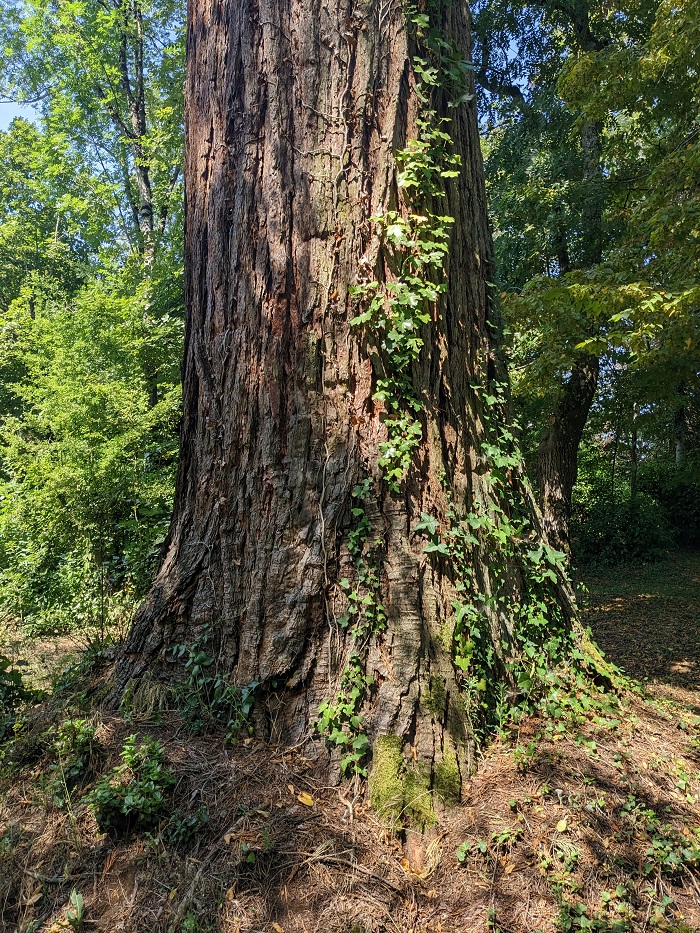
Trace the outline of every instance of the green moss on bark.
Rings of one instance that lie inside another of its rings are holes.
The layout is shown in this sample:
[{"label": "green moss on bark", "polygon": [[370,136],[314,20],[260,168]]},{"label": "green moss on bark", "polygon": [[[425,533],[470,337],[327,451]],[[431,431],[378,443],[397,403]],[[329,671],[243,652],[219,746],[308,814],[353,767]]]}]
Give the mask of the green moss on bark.
[{"label": "green moss on bark", "polygon": [[436,793],[446,806],[455,805],[459,801],[461,785],[461,780],[456,757],[451,749],[446,749],[443,760],[437,764],[435,771],[434,788]]},{"label": "green moss on bark", "polygon": [[373,810],[391,825],[395,826],[400,822],[404,804],[404,785],[405,765],[403,756],[401,739],[396,736],[381,736],[374,742],[372,766],[368,780],[369,799]]},{"label": "green moss on bark", "polygon": [[434,715],[438,719],[444,715],[447,701],[447,695],[444,681],[440,676],[432,675],[429,681],[429,689],[423,701],[424,708]]},{"label": "green moss on bark", "polygon": [[418,829],[423,830],[435,824],[437,820],[433,804],[433,794],[431,788],[431,781],[429,769],[424,766],[412,766],[406,773],[404,785],[404,809],[410,823]]}]

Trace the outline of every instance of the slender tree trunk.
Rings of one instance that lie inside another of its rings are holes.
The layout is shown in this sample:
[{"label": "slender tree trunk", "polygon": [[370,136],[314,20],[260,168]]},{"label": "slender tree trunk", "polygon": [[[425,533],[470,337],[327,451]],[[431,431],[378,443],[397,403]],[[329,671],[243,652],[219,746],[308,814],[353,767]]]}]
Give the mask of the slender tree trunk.
[{"label": "slender tree trunk", "polygon": [[546,534],[551,545],[568,554],[570,547],[569,533],[571,513],[572,493],[577,477],[577,454],[596,388],[599,370],[598,357],[587,355],[577,361],[562,391],[560,399],[550,420],[547,431],[538,448],[538,472],[540,488],[540,500]]},{"label": "slender tree trunk", "polygon": [[[570,551],[570,528],[572,495],[577,476],[577,452],[596,392],[600,365],[598,357],[586,353],[575,362],[571,375],[564,386],[538,449],[538,476],[540,492],[540,504],[543,512],[545,528],[551,544],[566,553]],[[601,129],[598,124],[586,119],[583,125],[581,139],[583,163],[583,178],[587,191],[587,198],[582,217],[585,266],[595,265],[601,260],[602,232],[602,212]],[[558,238],[558,252],[560,267],[563,272],[571,270],[564,236]]]},{"label": "slender tree trunk", "polygon": [[[545,527],[552,545],[568,553],[570,548],[570,527],[572,494],[577,474],[577,451],[596,391],[599,371],[599,360],[587,353],[576,361],[569,379],[563,389],[538,450],[538,476]],[[585,268],[600,263],[602,252],[602,212],[604,196],[601,161],[602,151],[601,125],[584,116],[581,129],[582,174],[587,196],[582,213],[583,256],[581,265]],[[577,44],[583,52],[601,51],[609,41],[600,38],[591,31],[589,4],[584,0],[574,0],[566,9]],[[567,269],[569,255],[565,253]],[[560,258],[563,250],[558,246]]]},{"label": "slender tree trunk", "polygon": [[[434,777],[441,761],[454,761],[462,777],[472,765],[472,729],[452,640],[457,579],[446,559],[425,553],[425,538],[413,531],[423,512],[436,517],[439,527],[479,504],[488,511],[506,484],[493,481],[484,454],[486,406],[475,386],[486,386],[499,370],[492,343],[500,325],[488,302],[490,243],[476,115],[473,102],[451,110],[440,99],[462,170],[447,182],[439,210],[454,217],[446,269],[446,291],[423,328],[424,350],[410,372],[413,393],[420,402],[420,441],[400,493],[391,492],[377,470],[381,443],[387,441],[387,410],[375,396],[377,374],[391,362],[378,340],[350,325],[359,309],[351,286],[369,279],[392,280],[396,272],[370,218],[391,210],[408,217],[412,209],[397,181],[396,151],[416,137],[419,113],[412,62],[414,50],[399,3],[349,0],[192,0],[189,13],[186,136],[186,222],[187,321],[181,454],[174,514],[165,559],[134,627],[119,675],[122,684],[153,666],[168,667],[168,646],[192,639],[206,625],[214,631],[218,661],[237,684],[259,681],[256,727],[274,738],[294,742],[312,734],[319,702],[333,697],[348,661],[362,647],[368,689],[363,715],[369,736],[398,735],[408,759]],[[370,529],[363,558],[375,572],[387,629],[360,647],[340,624],[357,571],[350,544],[359,483],[372,491],[361,503]],[[485,593],[516,586],[518,568],[509,564],[500,579],[489,568],[489,556],[477,550],[472,554],[473,572]],[[438,28],[469,56],[467,7],[458,2],[446,5]],[[502,635],[512,623],[505,613],[485,616],[499,653]],[[536,528],[530,501],[513,476],[521,505]]]},{"label": "slender tree trunk", "polygon": [[[126,191],[138,236],[141,252],[148,265],[153,261],[154,249],[155,215],[150,158],[144,147],[144,140],[148,133],[144,65],[144,33],[141,0],[118,0],[117,7],[120,14],[118,63],[117,67],[118,85],[124,101],[117,100],[112,84],[96,85],[96,93],[103,101],[113,125],[123,137],[124,145],[130,156],[132,169],[123,165]],[[129,174],[133,169],[133,186]],[[125,105],[128,116],[121,111]]]},{"label": "slender tree trunk", "polygon": [[617,461],[619,452],[620,436],[620,423],[618,419],[615,425],[615,429],[613,445],[613,453],[611,463],[610,486],[610,500],[613,508],[613,512],[615,511],[616,499]]},{"label": "slender tree trunk", "polygon": [[636,501],[638,484],[638,428],[637,424],[638,410],[638,404],[634,402],[632,412],[632,423],[630,437],[630,498],[633,505]]},{"label": "slender tree trunk", "polygon": [[681,406],[676,409],[674,416],[675,463],[676,469],[680,470],[684,463],[685,457],[686,435],[686,413],[685,406]]}]

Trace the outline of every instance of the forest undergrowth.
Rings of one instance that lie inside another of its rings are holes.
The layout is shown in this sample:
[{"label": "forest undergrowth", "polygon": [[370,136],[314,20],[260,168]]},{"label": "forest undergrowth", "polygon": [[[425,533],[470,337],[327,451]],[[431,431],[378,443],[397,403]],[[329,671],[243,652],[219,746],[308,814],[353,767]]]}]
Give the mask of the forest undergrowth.
[{"label": "forest undergrowth", "polygon": [[[206,693],[215,682],[205,650],[189,654],[190,689],[209,702],[210,717],[197,717],[195,705],[152,683],[118,713],[105,709],[102,700],[112,664],[111,649],[80,654],[73,643],[14,645],[31,663],[24,679],[51,692],[17,718],[2,747],[0,795],[0,930],[9,931],[105,930],[264,933],[437,933],[590,931],[693,933],[700,930],[700,552],[682,552],[657,563],[588,574],[585,616],[603,650],[633,679],[619,696],[591,689],[568,695],[553,690],[536,715],[507,727],[481,753],[478,770],[465,784],[460,805],[438,814],[438,822],[422,834],[405,825],[397,836],[370,807],[365,781],[328,786],[319,778],[312,747],[280,748],[261,743],[246,727],[251,700]],[[61,649],[72,666],[60,675]]]}]

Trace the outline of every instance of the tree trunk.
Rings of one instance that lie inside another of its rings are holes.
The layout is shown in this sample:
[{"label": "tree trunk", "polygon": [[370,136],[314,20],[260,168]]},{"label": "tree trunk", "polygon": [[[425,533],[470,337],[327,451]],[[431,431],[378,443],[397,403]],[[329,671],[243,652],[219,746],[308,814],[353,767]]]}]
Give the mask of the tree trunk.
[{"label": "tree trunk", "polygon": [[596,389],[600,363],[596,356],[586,355],[577,361],[562,391],[559,401],[549,422],[547,431],[538,448],[538,473],[540,489],[540,498],[545,532],[550,544],[555,548],[566,553],[570,550],[569,532],[571,515],[572,493],[577,477],[577,453]]},{"label": "tree trunk", "polygon": [[[552,546],[568,554],[570,550],[570,530],[572,495],[577,476],[577,452],[596,391],[600,364],[598,358],[590,354],[585,354],[575,362],[571,375],[564,386],[538,449],[538,477],[540,492],[540,505],[543,513],[545,529]],[[583,250],[583,264],[587,268],[600,262],[602,253],[602,210],[601,127],[596,123],[584,118],[581,139],[583,166],[583,180],[586,186],[587,198],[582,214]],[[558,252],[560,267],[566,272],[571,270],[564,236],[558,238]]]},{"label": "tree trunk", "polygon": [[[570,550],[570,529],[572,494],[577,475],[577,452],[596,391],[600,364],[597,357],[587,354],[576,361],[571,374],[561,393],[556,407],[549,420],[547,430],[538,448],[538,478],[545,531],[552,546],[568,554]],[[601,160],[602,154],[601,124],[584,116],[581,129],[582,177],[586,190],[586,198],[582,212],[582,267],[587,268],[600,262],[602,254],[602,213],[604,198]],[[610,42],[592,33],[588,3],[576,1],[566,9],[577,45],[583,52],[597,52],[605,48]],[[556,238],[560,269],[564,258],[564,271],[571,271],[565,239],[561,235]]]},{"label": "tree trunk", "polygon": [[[418,432],[407,474],[387,483],[377,463],[391,457],[391,400],[376,398],[377,381],[391,369],[390,337],[350,323],[365,306],[352,285],[396,283],[402,271],[373,217],[395,215],[418,226],[425,221],[398,180],[397,154],[423,131],[413,63],[417,43],[397,2],[309,0],[192,0],[189,13],[186,137],[186,221],[187,321],[181,454],[174,515],[163,563],[133,629],[119,674],[121,686],[150,668],[169,668],[168,647],[211,627],[218,665],[239,685],[257,681],[255,726],[273,739],[294,742],[313,735],[319,702],[332,700],[352,669],[361,671],[363,732],[371,738],[396,735],[406,757],[434,788],[453,767],[456,787],[473,763],[473,711],[464,695],[472,669],[455,665],[455,605],[464,577],[444,541],[460,516],[493,514],[496,505],[525,516],[522,535],[532,547],[537,520],[516,468],[496,474],[486,451],[488,407],[500,407],[487,391],[498,370],[493,344],[499,325],[488,299],[490,240],[474,103],[449,108],[447,91],[437,90],[434,103],[462,167],[444,179],[420,210],[455,217],[442,276],[446,284],[420,328],[422,350],[402,372],[408,398],[398,400],[400,415],[416,401]],[[499,561],[485,553],[483,540],[467,545],[476,609],[493,641],[502,681],[507,680],[501,635],[515,625],[509,611],[524,585],[511,541]],[[434,24],[468,59],[470,45],[467,6],[447,3]],[[415,533],[422,514],[435,518],[437,530]],[[354,602],[362,601],[362,624],[347,626]],[[494,610],[487,598],[508,593],[508,608]],[[443,541],[426,554],[426,538]]]},{"label": "tree trunk", "polygon": [[[684,405],[681,405],[675,410],[673,420],[675,448],[675,464],[677,471],[684,467],[686,439],[686,410]],[[681,396],[685,394],[682,388],[679,393]]]},{"label": "tree trunk", "polygon": [[638,487],[638,419],[638,404],[634,402],[632,408],[632,418],[630,436],[630,499],[633,504],[636,503]]}]

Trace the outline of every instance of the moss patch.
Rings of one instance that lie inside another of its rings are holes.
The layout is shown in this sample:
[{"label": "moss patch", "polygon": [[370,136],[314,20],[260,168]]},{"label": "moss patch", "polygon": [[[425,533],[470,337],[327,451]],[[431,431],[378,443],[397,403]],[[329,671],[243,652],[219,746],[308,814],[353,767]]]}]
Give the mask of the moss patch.
[{"label": "moss patch", "polygon": [[442,761],[438,763],[435,769],[435,778],[434,782],[435,792],[447,806],[454,805],[459,801],[461,782],[457,761],[453,751],[447,748]]},{"label": "moss patch", "polygon": [[406,773],[404,785],[404,808],[411,824],[422,830],[433,825],[437,822],[433,804],[433,796],[430,786],[430,773],[427,767],[411,767]]},{"label": "moss patch", "polygon": [[372,809],[381,817],[392,825],[399,823],[404,805],[404,777],[405,765],[403,756],[401,739],[397,736],[380,736],[374,743],[372,766],[368,779],[369,798]]},{"label": "moss patch", "polygon": [[433,781],[428,765],[408,763],[403,755],[401,739],[396,736],[383,736],[376,740],[373,750],[373,761],[368,780],[369,799],[372,809],[395,830],[405,823],[421,830],[436,824],[437,820],[434,805],[434,794],[446,805],[453,805],[459,802],[461,783],[456,756],[451,748],[447,749],[442,761],[436,766]]},{"label": "moss patch", "polygon": [[446,689],[443,679],[436,675],[432,675],[429,680],[429,689],[423,701],[424,708],[437,718],[444,716],[447,699]]}]

